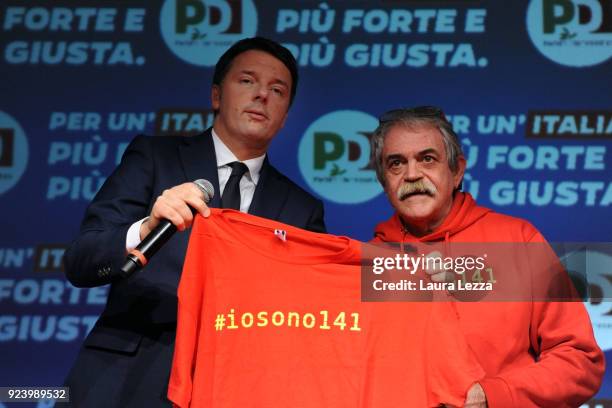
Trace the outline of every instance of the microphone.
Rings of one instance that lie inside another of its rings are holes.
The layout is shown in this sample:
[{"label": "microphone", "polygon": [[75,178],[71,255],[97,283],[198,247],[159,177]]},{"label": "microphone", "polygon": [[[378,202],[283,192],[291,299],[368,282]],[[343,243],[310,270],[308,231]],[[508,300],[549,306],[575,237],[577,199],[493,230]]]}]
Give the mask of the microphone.
[{"label": "microphone", "polygon": [[[123,265],[120,270],[121,276],[125,278],[128,277],[147,264],[149,259],[164,245],[177,230],[176,226],[166,219],[162,219],[158,225],[144,238],[138,246],[129,252]],[[198,179],[193,182],[203,194],[205,203],[208,203],[214,196],[214,187],[208,180],[202,179]]]}]

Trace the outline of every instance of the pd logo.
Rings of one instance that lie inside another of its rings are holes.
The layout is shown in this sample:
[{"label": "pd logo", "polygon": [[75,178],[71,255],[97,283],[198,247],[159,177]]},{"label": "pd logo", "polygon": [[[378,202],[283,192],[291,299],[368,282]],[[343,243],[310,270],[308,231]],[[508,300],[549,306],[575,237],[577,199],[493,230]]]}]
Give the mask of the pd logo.
[{"label": "pd logo", "polygon": [[26,137],[24,131],[16,120],[4,112],[0,111],[0,195],[10,189],[18,182],[26,168],[28,159],[28,146]]},{"label": "pd logo", "polygon": [[383,191],[376,178],[375,171],[370,164],[370,148],[369,141],[371,133],[378,125],[377,119],[370,115],[359,111],[343,110],[329,113],[321,117],[311,124],[303,136],[299,146],[298,155],[299,167],[304,178],[311,189],[323,197],[333,202],[345,204],[354,204],[364,202],[375,197]]},{"label": "pd logo", "polygon": [[532,0],[527,10],[527,29],[531,39],[538,50],[545,56],[555,62],[564,65],[578,67],[592,66],[607,61],[612,55],[612,0]]},{"label": "pd logo", "polygon": [[160,21],[161,33],[167,45],[176,56],[189,63],[201,66],[213,66],[225,50],[233,43],[245,37],[253,37],[257,31],[257,13],[252,0],[166,0],[161,11]]},{"label": "pd logo", "polygon": [[587,279],[590,286],[592,295],[586,305],[593,327],[594,334],[598,344],[604,351],[612,349],[612,258],[610,248],[600,251],[590,250],[587,253]]}]

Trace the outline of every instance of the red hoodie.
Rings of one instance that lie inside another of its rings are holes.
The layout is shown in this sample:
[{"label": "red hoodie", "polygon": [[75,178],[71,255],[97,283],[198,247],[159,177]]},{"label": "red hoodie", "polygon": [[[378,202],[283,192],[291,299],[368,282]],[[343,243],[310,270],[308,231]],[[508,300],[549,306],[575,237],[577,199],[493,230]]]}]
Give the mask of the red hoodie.
[{"label": "red hoodie", "polygon": [[[589,318],[583,304],[579,302],[517,302],[473,303],[455,302],[464,335],[486,373],[485,377],[479,381],[485,392],[489,408],[512,407],[577,407],[594,395],[600,387],[605,367],[603,354],[595,342]],[[430,234],[419,238],[405,231],[397,213],[388,220],[377,225],[373,242],[511,242],[515,243],[532,242],[545,242],[544,237],[529,223],[523,220],[493,212],[486,208],[478,206],[468,193],[457,193],[451,211],[440,227]]]}]

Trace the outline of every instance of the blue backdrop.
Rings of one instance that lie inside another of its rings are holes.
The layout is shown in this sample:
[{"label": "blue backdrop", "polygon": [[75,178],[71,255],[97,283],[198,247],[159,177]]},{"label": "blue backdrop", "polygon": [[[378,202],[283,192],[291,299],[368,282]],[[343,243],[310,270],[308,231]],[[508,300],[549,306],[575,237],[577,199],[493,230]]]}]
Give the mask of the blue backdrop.
[{"label": "blue backdrop", "polygon": [[[368,241],[375,224],[389,217],[392,212],[368,164],[367,134],[375,128],[378,114],[392,108],[419,105],[438,105],[444,108],[462,140],[469,163],[463,189],[470,191],[481,205],[528,219],[551,241],[610,241],[612,192],[610,141],[612,137],[612,0],[532,0],[528,2],[444,1],[257,1],[253,0],[79,1],[6,1],[0,7],[0,315],[1,385],[61,385],[83,339],[104,304],[107,288],[75,289],[62,277],[61,258],[65,247],[76,234],[86,206],[119,159],[128,141],[138,133],[153,135],[201,132],[211,124],[210,86],[214,62],[231,43],[246,36],[262,35],[287,45],[298,58],[301,76],[297,96],[287,122],[269,150],[272,163],[295,181],[324,200],[329,232]],[[606,351],[612,347],[612,309],[609,302],[588,301],[588,307],[598,341]],[[612,378],[608,374],[597,398],[612,398]],[[601,259],[610,272],[610,257]]]}]

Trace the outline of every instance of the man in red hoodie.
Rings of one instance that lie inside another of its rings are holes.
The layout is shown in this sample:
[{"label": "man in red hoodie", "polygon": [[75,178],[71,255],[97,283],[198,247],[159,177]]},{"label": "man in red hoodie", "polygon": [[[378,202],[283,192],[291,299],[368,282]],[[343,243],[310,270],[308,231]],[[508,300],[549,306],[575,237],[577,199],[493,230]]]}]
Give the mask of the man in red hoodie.
[{"label": "man in red hoodie", "polygon": [[[589,318],[582,302],[454,302],[464,335],[487,375],[469,389],[465,405],[474,408],[487,407],[577,407],[594,395],[599,388],[605,367],[603,354],[595,342]],[[396,212],[391,218],[376,227],[374,242],[464,242],[546,243],[544,238],[528,221],[496,213],[476,204],[471,195],[460,191],[466,163],[458,138],[440,109],[433,107],[391,110],[382,116],[372,138],[372,151],[378,178]],[[430,277],[435,281],[446,279],[444,271]]]}]

